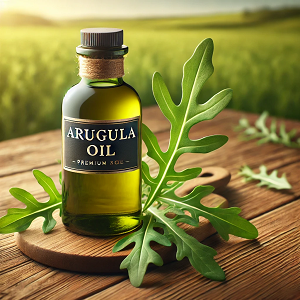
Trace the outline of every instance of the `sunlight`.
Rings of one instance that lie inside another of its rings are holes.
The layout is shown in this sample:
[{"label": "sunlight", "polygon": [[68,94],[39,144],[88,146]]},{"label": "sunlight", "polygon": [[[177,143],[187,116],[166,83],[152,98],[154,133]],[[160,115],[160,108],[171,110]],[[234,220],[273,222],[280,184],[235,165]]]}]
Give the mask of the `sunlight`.
[{"label": "sunlight", "polygon": [[8,4],[8,0],[0,0],[0,12],[6,9],[8,5],[6,4]]}]

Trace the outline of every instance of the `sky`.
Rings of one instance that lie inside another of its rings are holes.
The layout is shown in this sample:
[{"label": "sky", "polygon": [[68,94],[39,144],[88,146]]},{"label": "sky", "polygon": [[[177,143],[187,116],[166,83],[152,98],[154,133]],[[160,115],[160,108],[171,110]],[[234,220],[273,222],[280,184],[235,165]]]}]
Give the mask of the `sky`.
[{"label": "sky", "polygon": [[234,12],[242,11],[246,9],[255,9],[265,7],[275,8],[285,6],[300,6],[300,0],[125,0],[121,1],[107,0],[0,0],[0,11],[9,10],[42,16],[49,19],[58,20],[62,19],[95,18],[135,18],[158,17],[182,16],[221,13]]}]

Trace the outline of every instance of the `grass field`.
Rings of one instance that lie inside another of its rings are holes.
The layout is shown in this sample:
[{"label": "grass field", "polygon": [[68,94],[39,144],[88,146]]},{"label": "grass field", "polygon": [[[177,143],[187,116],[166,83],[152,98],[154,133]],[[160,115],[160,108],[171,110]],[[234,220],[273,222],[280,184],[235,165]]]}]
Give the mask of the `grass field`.
[{"label": "grass field", "polygon": [[0,140],[7,139],[60,127],[61,109],[61,102],[64,95],[71,86],[79,81],[75,47],[80,43],[79,32],[81,28],[92,27],[119,27],[125,30],[125,44],[129,46],[129,54],[125,61],[125,81],[132,85],[139,93],[144,106],[155,104],[151,89],[151,78],[154,71],[159,71],[164,78],[175,102],[179,102],[181,94],[182,65],[190,57],[198,43],[206,37],[214,39],[215,49],[213,60],[215,72],[205,85],[202,92],[200,102],[204,102],[221,89],[232,87],[235,96],[229,106],[235,109],[260,113],[267,109],[271,115],[300,120],[300,17],[296,15],[288,18],[262,18],[258,16],[232,15],[157,20],[97,21],[67,22],[51,26],[0,26]]}]

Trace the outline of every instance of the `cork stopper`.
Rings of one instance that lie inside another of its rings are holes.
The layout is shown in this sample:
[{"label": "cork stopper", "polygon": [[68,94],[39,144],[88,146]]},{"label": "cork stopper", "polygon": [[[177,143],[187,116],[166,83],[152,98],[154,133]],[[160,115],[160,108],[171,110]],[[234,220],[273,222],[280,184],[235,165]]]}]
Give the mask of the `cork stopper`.
[{"label": "cork stopper", "polygon": [[79,57],[79,76],[90,79],[100,79],[115,78],[119,78],[124,76],[124,58],[112,59],[99,59],[84,57]]}]

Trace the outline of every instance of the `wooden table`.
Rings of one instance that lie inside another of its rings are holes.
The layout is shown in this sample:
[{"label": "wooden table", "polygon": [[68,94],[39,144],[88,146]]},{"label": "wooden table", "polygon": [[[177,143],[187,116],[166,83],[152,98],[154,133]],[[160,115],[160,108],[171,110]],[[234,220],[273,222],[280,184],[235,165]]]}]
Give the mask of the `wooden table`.
[{"label": "wooden table", "polygon": [[[16,245],[13,234],[0,235],[0,299],[7,299],[222,299],[300,299],[299,247],[300,243],[299,221],[300,217],[300,149],[293,149],[277,144],[266,144],[258,146],[255,141],[243,142],[238,139],[238,134],[232,130],[242,115],[246,115],[253,123],[258,116],[225,109],[213,120],[200,123],[192,129],[191,138],[198,138],[212,134],[224,134],[229,136],[229,141],[223,148],[208,154],[189,154],[178,161],[178,168],[197,166],[201,167],[218,166],[228,169],[232,175],[231,181],[221,195],[228,199],[231,206],[239,206],[242,210],[241,215],[249,220],[257,227],[259,234],[258,240],[247,240],[232,236],[227,243],[216,234],[206,239],[205,244],[213,247],[219,253],[215,258],[224,270],[227,278],[225,282],[216,282],[208,280],[194,270],[186,259],[180,262],[176,261],[148,271],[140,288],[132,287],[125,273],[93,275],[59,270],[39,264],[22,254]],[[32,169],[40,169],[53,179],[59,188],[58,177],[60,166],[57,162],[60,158],[60,130],[55,130],[0,143],[0,216],[5,215],[8,207],[22,207],[22,203],[12,198],[8,191],[12,187],[20,187],[29,191],[39,199],[45,198],[45,194],[35,180],[31,172]],[[269,171],[278,169],[280,175],[285,173],[293,188],[288,191],[280,191],[258,187],[252,182],[245,183],[238,174],[239,168],[246,163],[257,172],[260,164],[265,164]],[[144,108],[143,121],[155,132],[163,150],[167,147],[169,123],[156,107]],[[300,133],[300,122],[284,120],[288,129],[297,128]]]}]

